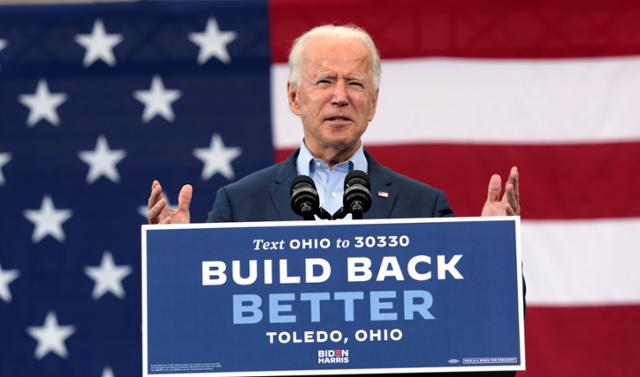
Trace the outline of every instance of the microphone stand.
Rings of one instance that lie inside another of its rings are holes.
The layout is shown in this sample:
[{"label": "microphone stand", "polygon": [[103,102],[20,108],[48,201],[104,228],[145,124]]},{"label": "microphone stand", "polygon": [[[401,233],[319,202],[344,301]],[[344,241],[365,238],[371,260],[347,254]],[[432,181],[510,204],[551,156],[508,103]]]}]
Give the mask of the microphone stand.
[{"label": "microphone stand", "polygon": [[354,204],[354,208],[350,211],[346,210],[343,206],[337,211],[334,214],[331,219],[333,220],[342,219],[347,216],[350,212],[352,215],[352,219],[356,220],[363,219],[363,215],[364,211],[362,211],[362,207],[356,204]]},{"label": "microphone stand", "polygon": [[319,218],[325,220],[333,220],[332,216],[324,208],[320,207],[318,207],[318,210],[316,214],[318,217]]}]

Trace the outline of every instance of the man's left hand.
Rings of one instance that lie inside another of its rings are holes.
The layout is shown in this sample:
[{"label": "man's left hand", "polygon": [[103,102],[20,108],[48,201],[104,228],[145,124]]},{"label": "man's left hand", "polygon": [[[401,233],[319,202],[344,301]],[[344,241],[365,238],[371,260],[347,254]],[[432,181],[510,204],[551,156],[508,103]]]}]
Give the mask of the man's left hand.
[{"label": "man's left hand", "polygon": [[519,174],[517,169],[514,165],[511,169],[505,188],[504,194],[500,200],[501,186],[501,177],[496,174],[492,176],[489,183],[487,199],[482,210],[481,216],[516,216],[520,215],[519,183]]}]

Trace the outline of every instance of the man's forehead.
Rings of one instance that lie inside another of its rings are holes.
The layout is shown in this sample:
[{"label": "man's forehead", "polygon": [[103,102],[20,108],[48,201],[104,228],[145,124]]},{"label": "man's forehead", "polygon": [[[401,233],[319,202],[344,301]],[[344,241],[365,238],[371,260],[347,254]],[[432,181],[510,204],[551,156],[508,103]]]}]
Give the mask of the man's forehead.
[{"label": "man's forehead", "polygon": [[[350,38],[331,38],[320,36],[308,40],[304,45],[302,62],[306,69],[314,70],[316,74],[330,72],[334,68],[346,68],[370,71],[372,67],[372,58],[369,51],[362,41]],[[364,72],[351,72],[354,74],[361,74]]]},{"label": "man's forehead", "polygon": [[311,37],[306,41],[303,47],[303,55],[311,56],[318,55],[322,55],[329,52],[345,55],[358,56],[366,56],[370,58],[370,53],[364,42],[356,38],[338,37],[320,35]]}]

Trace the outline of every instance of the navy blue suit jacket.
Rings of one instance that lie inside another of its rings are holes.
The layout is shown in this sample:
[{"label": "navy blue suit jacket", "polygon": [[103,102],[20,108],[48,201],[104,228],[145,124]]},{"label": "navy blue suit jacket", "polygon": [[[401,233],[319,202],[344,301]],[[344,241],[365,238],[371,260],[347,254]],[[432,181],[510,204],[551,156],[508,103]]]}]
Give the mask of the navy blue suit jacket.
[{"label": "navy blue suit jacket", "polygon": [[[294,213],[290,205],[290,187],[293,180],[297,175],[296,161],[299,151],[296,151],[285,161],[259,171],[219,189],[213,207],[208,216],[208,222],[270,221],[295,220],[302,218]],[[367,158],[372,197],[372,205],[369,211],[364,214],[364,218],[371,219],[425,217],[442,217],[454,215],[443,192],[427,185],[399,174],[376,162],[369,154],[365,152]],[[515,372],[477,372],[475,373],[459,373],[429,374],[429,376],[456,377],[515,377]]]},{"label": "navy blue suit jacket", "polygon": [[[302,219],[292,211],[290,203],[290,190],[292,181],[297,175],[296,161],[299,151],[296,151],[285,161],[261,170],[219,189],[212,209],[209,214],[207,222],[269,221],[300,220]],[[369,211],[364,214],[364,218],[371,219],[454,216],[444,193],[427,185],[399,174],[376,162],[369,154],[365,152],[367,158],[372,197],[372,205]]]}]

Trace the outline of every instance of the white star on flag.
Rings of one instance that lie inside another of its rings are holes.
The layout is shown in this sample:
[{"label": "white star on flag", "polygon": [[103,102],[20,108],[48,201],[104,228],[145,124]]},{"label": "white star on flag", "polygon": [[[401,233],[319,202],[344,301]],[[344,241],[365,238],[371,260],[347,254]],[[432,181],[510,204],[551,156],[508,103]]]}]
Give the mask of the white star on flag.
[{"label": "white star on flag", "polygon": [[234,179],[234,172],[230,162],[242,154],[241,148],[237,147],[225,147],[222,139],[219,134],[213,134],[209,148],[197,148],[193,151],[194,156],[201,160],[204,164],[201,176],[203,180],[208,180],[217,173],[219,173],[229,180]]},{"label": "white star on flag", "polygon": [[9,289],[9,284],[19,277],[20,274],[18,270],[3,270],[0,264],[0,298],[7,303],[11,302],[12,298],[11,292]]},{"label": "white star on flag", "polygon": [[2,51],[8,44],[5,39],[0,39],[0,51]]},{"label": "white star on flag", "polygon": [[57,112],[57,108],[68,99],[66,93],[50,93],[46,79],[41,79],[38,83],[35,94],[25,94],[19,95],[18,100],[30,110],[29,116],[27,120],[27,126],[32,127],[38,123],[42,119],[47,120],[51,125],[58,126],[60,122]]},{"label": "white star on flag", "polygon": [[2,167],[8,163],[11,159],[11,154],[9,153],[0,153],[0,186],[5,184],[5,179],[2,171]]},{"label": "white star on flag", "polygon": [[39,342],[35,351],[35,356],[37,359],[41,359],[50,352],[52,352],[65,359],[68,355],[65,343],[66,339],[76,332],[75,327],[70,325],[60,326],[57,319],[56,313],[50,310],[47,314],[44,324],[41,326],[32,326],[27,328],[27,333]]},{"label": "white star on flag", "polygon": [[46,194],[43,198],[41,206],[39,210],[25,210],[24,215],[28,220],[32,222],[35,226],[32,236],[32,242],[37,243],[48,235],[50,235],[60,242],[64,242],[65,236],[62,226],[62,224],[72,216],[72,210],[66,209],[56,210],[52,199],[50,195]]},{"label": "white star on flag", "polygon": [[101,264],[99,267],[86,267],[84,271],[95,283],[92,295],[92,299],[96,300],[109,292],[122,300],[125,296],[125,292],[122,286],[122,280],[130,274],[132,270],[131,266],[127,265],[121,266],[116,266],[110,251],[105,251],[103,254]]},{"label": "white star on flag", "polygon": [[75,36],[74,40],[86,49],[83,61],[83,66],[87,67],[91,65],[97,60],[101,60],[110,66],[113,66],[117,63],[112,50],[115,46],[122,42],[123,38],[121,34],[107,34],[102,20],[99,19],[94,22],[91,34],[79,34]]},{"label": "white star on flag", "polygon": [[198,64],[205,64],[211,57],[215,57],[226,64],[230,63],[231,59],[227,50],[227,45],[237,37],[237,33],[234,31],[227,31],[221,32],[215,18],[209,18],[205,30],[202,32],[195,32],[189,33],[189,40],[199,46],[200,50],[197,60]]},{"label": "white star on flag", "polygon": [[93,151],[80,151],[78,154],[80,159],[90,166],[86,179],[88,184],[91,184],[103,175],[115,183],[119,182],[120,177],[116,167],[116,164],[126,157],[126,150],[110,150],[106,136],[100,135],[97,140],[95,148]]},{"label": "white star on flag", "polygon": [[150,90],[138,90],[134,92],[134,97],[145,105],[144,112],[142,118],[143,122],[147,123],[158,114],[170,122],[173,122],[175,118],[171,104],[175,101],[180,98],[182,94],[180,90],[165,89],[162,79],[159,75],[155,75],[152,79]]},{"label": "white star on flag", "polygon": [[114,375],[112,369],[108,366],[106,366],[103,370],[102,376],[100,377],[114,377]]}]

